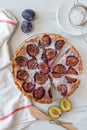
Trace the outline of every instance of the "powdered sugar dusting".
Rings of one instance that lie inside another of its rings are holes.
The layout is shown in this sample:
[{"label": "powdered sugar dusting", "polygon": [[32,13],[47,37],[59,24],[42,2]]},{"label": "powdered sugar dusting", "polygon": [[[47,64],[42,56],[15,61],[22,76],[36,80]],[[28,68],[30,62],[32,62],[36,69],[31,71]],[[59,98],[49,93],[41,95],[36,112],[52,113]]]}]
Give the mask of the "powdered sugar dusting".
[{"label": "powdered sugar dusting", "polygon": [[26,56],[24,57],[28,59],[29,60],[33,58],[29,56],[27,52],[24,56]]},{"label": "powdered sugar dusting", "polygon": [[64,76],[60,77],[62,78],[53,78],[53,82],[55,85],[55,87],[58,87],[59,85],[64,83],[65,85],[66,81],[66,80]]},{"label": "powdered sugar dusting", "polygon": [[49,49],[54,49],[55,51],[55,42],[56,41],[52,40],[50,45],[47,47],[45,48],[47,49],[51,48]]},{"label": "powdered sugar dusting", "polygon": [[39,52],[36,57],[38,64],[39,64],[44,61],[42,59],[43,49],[39,48]]},{"label": "powdered sugar dusting", "polygon": [[29,79],[28,77],[27,82],[34,82],[34,75],[38,72],[40,71],[37,69],[33,70],[29,69],[26,67],[21,67],[22,70],[26,70],[28,72],[29,76]]}]

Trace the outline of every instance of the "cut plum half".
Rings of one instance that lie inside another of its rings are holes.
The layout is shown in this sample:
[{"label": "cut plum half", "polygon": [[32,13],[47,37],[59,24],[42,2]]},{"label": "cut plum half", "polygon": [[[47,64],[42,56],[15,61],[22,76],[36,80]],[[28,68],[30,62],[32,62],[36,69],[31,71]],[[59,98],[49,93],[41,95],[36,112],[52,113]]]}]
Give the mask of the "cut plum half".
[{"label": "cut plum half", "polygon": [[61,96],[65,97],[67,94],[67,86],[65,84],[61,84],[59,85],[58,85],[57,89],[61,95]]},{"label": "cut plum half", "polygon": [[61,108],[63,112],[67,112],[71,110],[72,109],[72,105],[71,101],[67,98],[64,98],[60,100],[60,108]]},{"label": "cut plum half", "polygon": [[55,50],[51,49],[46,49],[45,55],[46,55],[47,60],[49,60],[53,59],[56,55],[57,54]]},{"label": "cut plum half", "polygon": [[43,98],[45,94],[45,89],[42,87],[38,87],[40,88],[34,89],[33,93],[33,97],[37,99],[38,99],[38,100]]},{"label": "cut plum half", "polygon": [[42,37],[42,42],[46,48],[47,47],[51,44],[51,39],[49,35],[45,35],[43,36]]},{"label": "cut plum half", "polygon": [[65,44],[65,41],[63,40],[57,40],[55,44],[55,48],[58,50],[61,50]]},{"label": "cut plum half", "polygon": [[25,91],[28,93],[32,92],[35,87],[35,85],[31,82],[23,82],[22,87],[24,90]]},{"label": "cut plum half", "polygon": [[52,76],[55,78],[59,78],[63,75],[60,75],[60,74],[56,72],[52,72]]},{"label": "cut plum half", "polygon": [[62,111],[60,107],[56,106],[50,106],[48,109],[48,114],[51,118],[56,119],[58,119],[62,113]]},{"label": "cut plum half", "polygon": [[68,76],[65,76],[65,77],[67,81],[67,82],[71,84],[76,82],[77,80],[77,78],[73,78]]},{"label": "cut plum half", "polygon": [[27,65],[28,69],[29,69],[33,70],[37,68],[38,66],[37,60],[34,58],[32,59],[27,61]]},{"label": "cut plum half", "polygon": [[26,62],[28,60],[23,56],[18,56],[16,59],[16,61],[17,65],[21,67],[25,67],[26,66]]},{"label": "cut plum half", "polygon": [[60,74],[66,74],[66,70],[65,66],[61,64],[57,64],[55,67],[54,65],[53,72]]},{"label": "cut plum half", "polygon": [[27,80],[29,77],[29,75],[27,71],[25,70],[18,70],[17,73],[17,79],[22,80]]},{"label": "cut plum half", "polygon": [[73,55],[69,55],[71,56],[67,56],[66,61],[66,65],[71,66],[76,66],[77,65],[79,61],[78,57],[77,57]]},{"label": "cut plum half", "polygon": [[48,74],[50,70],[49,67],[45,61],[43,62],[39,65],[39,67],[40,71],[45,74]]},{"label": "cut plum half", "polygon": [[67,70],[66,73],[67,74],[69,74],[78,75],[78,71],[77,73],[76,69],[74,69],[74,68],[70,66]]},{"label": "cut plum half", "polygon": [[47,77],[41,73],[37,73],[34,75],[34,79],[36,83],[41,85],[45,83],[47,79]]},{"label": "cut plum half", "polygon": [[39,49],[37,45],[33,44],[29,44],[26,49],[28,54],[32,57],[34,57],[39,53]]}]

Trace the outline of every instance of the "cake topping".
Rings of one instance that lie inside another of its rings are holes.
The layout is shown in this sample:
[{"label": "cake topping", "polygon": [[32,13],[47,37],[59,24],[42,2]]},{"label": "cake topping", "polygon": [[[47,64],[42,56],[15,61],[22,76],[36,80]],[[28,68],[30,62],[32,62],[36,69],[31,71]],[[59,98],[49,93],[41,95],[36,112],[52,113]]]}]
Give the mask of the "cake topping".
[{"label": "cake topping", "polygon": [[72,78],[67,76],[65,77],[69,84],[70,82],[70,84],[73,83],[74,83],[78,80],[76,78]]},{"label": "cake topping", "polygon": [[63,84],[62,84],[57,87],[57,88],[60,94],[64,97],[67,95],[67,86]]},{"label": "cake topping", "polygon": [[35,87],[31,82],[24,82],[22,85],[22,86],[24,90],[25,91],[29,93],[32,92]]},{"label": "cake topping", "polygon": [[73,74],[78,75],[78,72],[73,68],[71,67],[70,66],[66,72],[68,74]]},{"label": "cake topping", "polygon": [[72,66],[76,66],[78,64],[79,60],[78,58],[72,55],[70,56],[68,56],[66,60],[66,65]]},{"label": "cake topping", "polygon": [[56,55],[57,54],[55,50],[51,49],[47,49],[46,52],[46,56],[48,60],[49,60],[53,59]]},{"label": "cake topping", "polygon": [[33,70],[37,68],[38,64],[37,65],[37,61],[34,57],[33,59],[27,61],[27,65],[28,69],[32,69]]},{"label": "cake topping", "polygon": [[58,50],[62,49],[63,45],[64,47],[65,41],[63,40],[57,40],[55,44],[56,49]]},{"label": "cake topping", "polygon": [[60,74],[56,72],[52,72],[52,76],[55,78],[59,78],[63,75],[60,75]]},{"label": "cake topping", "polygon": [[34,57],[39,53],[39,49],[38,49],[37,45],[33,44],[29,44],[31,45],[28,45],[26,49],[27,49],[27,53],[32,57]]},{"label": "cake topping", "polygon": [[53,68],[53,72],[55,72],[59,74],[65,74],[66,73],[66,69],[64,65],[60,64],[58,64]]},{"label": "cake topping", "polygon": [[17,78],[20,80],[25,80],[29,78],[29,73],[28,75],[27,71],[23,70],[18,70],[17,73]]},{"label": "cake topping", "polygon": [[16,63],[20,66],[24,66],[22,67],[26,66],[26,58],[22,56],[20,56],[16,58]]},{"label": "cake topping", "polygon": [[42,62],[39,66],[40,71],[45,74],[49,73],[49,68],[46,62]]},{"label": "cake topping", "polygon": [[37,88],[39,89],[34,89],[33,93],[33,97],[37,99],[42,99],[43,98],[45,93],[45,89],[42,87]]},{"label": "cake topping", "polygon": [[51,39],[48,35],[44,35],[42,38],[42,40],[44,44],[45,47],[49,46],[51,43]]},{"label": "cake topping", "polygon": [[34,78],[36,82],[36,83],[41,85],[45,83],[47,79],[44,75],[40,73],[36,73],[34,77]]}]

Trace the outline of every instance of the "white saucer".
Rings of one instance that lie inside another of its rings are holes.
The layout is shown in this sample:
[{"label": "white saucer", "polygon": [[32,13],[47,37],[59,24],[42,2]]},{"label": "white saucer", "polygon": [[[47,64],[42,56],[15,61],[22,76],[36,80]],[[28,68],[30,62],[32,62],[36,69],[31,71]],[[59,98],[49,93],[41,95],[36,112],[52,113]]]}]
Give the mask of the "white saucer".
[{"label": "white saucer", "polygon": [[[70,10],[74,4],[74,0],[64,0],[60,1],[60,2],[57,9],[56,16],[56,20],[59,28],[66,33],[77,36],[81,35],[81,31],[80,28],[76,27],[73,27],[70,23],[69,18],[69,14]],[[83,31],[85,34],[86,32],[86,30],[84,26]],[[83,3],[84,5],[84,0]]]}]

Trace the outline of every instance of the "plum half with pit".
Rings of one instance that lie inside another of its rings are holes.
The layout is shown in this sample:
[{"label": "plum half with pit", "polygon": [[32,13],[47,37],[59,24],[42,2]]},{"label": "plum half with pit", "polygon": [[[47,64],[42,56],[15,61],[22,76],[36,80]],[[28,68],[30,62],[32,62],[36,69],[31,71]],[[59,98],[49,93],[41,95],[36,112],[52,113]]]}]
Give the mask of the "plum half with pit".
[{"label": "plum half with pit", "polygon": [[71,110],[72,109],[72,105],[71,101],[67,98],[64,98],[60,100],[60,108],[61,108],[63,112],[67,112]]},{"label": "plum half with pit", "polygon": [[57,119],[61,116],[62,112],[61,108],[57,106],[50,106],[48,109],[48,114],[51,118],[56,119]]}]

